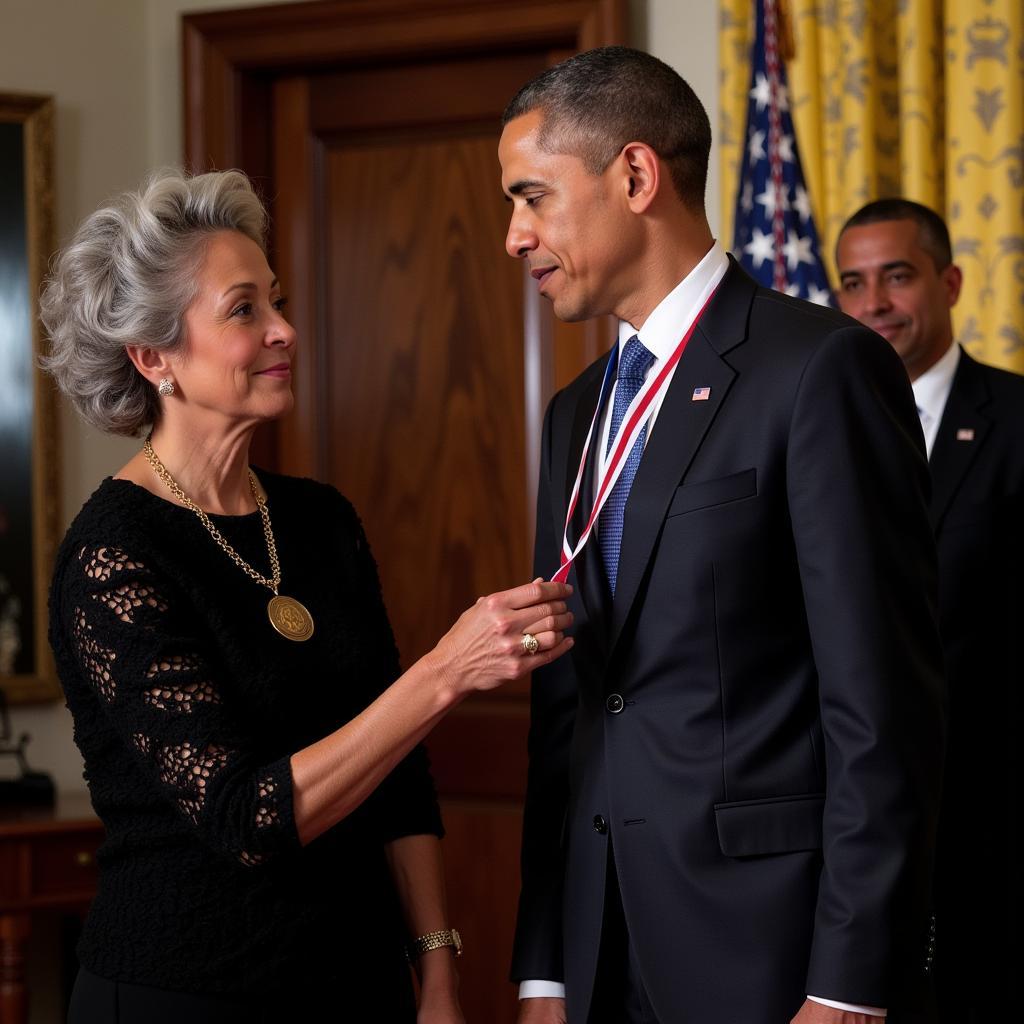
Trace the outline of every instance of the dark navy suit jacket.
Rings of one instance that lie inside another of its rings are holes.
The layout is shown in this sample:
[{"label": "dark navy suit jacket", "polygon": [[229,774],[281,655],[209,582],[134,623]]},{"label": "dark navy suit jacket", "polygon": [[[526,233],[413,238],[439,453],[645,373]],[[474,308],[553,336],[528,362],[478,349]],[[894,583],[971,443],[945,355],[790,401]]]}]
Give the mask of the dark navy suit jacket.
[{"label": "dark navy suit jacket", "polygon": [[[931,865],[943,750],[942,668],[935,618],[935,549],[926,511],[928,471],[911,391],[901,363],[884,340],[843,315],[760,288],[733,263],[692,337],[662,405],[628,498],[615,600],[608,598],[597,543],[588,545],[574,571],[575,650],[533,677],[529,775],[522,858],[523,878],[512,977],[565,981],[570,1024],[586,1022],[598,959],[610,842],[631,940],[653,1007],[663,1024],[786,1024],[808,994],[893,1008],[923,976],[927,954]],[[602,358],[553,399],[545,420],[537,515],[536,573],[550,575],[558,565],[565,511],[605,367]],[[708,401],[691,401],[697,387],[711,387]]]}]

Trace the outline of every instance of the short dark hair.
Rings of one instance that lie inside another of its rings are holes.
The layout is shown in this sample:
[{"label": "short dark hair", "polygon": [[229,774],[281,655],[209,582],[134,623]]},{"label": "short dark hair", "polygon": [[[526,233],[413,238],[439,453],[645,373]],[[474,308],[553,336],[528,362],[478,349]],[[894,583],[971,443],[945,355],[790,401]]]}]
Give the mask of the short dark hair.
[{"label": "short dark hair", "polygon": [[591,174],[602,174],[626,144],[636,140],[648,144],[668,166],[675,189],[683,202],[692,209],[703,209],[712,133],[707,113],[693,90],[673,68],[647,53],[618,45],[583,52],[549,68],[522,88],[508,104],[501,125],[538,109],[544,114],[538,142],[547,152],[567,152],[580,157]]},{"label": "short dark hair", "polygon": [[918,235],[921,246],[932,258],[937,271],[942,271],[952,263],[952,248],[948,228],[943,218],[927,206],[902,197],[890,197],[876,200],[868,203],[847,219],[840,231],[839,238],[850,228],[876,223],[903,220],[913,221],[918,226]]}]

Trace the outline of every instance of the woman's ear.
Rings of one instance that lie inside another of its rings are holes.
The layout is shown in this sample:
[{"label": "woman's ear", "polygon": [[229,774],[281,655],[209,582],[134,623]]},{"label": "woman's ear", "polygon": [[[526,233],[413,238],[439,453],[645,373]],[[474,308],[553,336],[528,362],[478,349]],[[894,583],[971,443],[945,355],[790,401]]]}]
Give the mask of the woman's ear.
[{"label": "woman's ear", "polygon": [[624,163],[624,183],[627,201],[634,212],[644,212],[657,194],[661,184],[661,166],[658,156],[648,144],[640,142],[632,142],[624,146],[619,156]]},{"label": "woman's ear", "polygon": [[173,368],[165,352],[145,346],[132,344],[125,346],[126,353],[140,374],[148,380],[154,387],[158,387],[162,379],[173,379]]}]

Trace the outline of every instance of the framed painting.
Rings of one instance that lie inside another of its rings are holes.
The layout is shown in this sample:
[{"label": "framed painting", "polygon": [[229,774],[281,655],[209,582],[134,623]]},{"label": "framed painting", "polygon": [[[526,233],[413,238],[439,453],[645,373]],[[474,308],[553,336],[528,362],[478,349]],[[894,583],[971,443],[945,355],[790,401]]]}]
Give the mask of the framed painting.
[{"label": "framed painting", "polygon": [[43,341],[38,315],[38,294],[55,241],[53,186],[53,98],[48,96],[0,93],[0,684],[10,703],[49,700],[60,694],[47,641],[47,595],[60,519],[57,404],[52,384],[37,368]]}]

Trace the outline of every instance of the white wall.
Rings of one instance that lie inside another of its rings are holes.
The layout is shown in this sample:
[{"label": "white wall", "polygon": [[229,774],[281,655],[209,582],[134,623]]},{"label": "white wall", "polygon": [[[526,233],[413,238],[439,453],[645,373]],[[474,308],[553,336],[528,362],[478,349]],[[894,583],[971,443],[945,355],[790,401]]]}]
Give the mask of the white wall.
[{"label": "white wall", "polygon": [[[67,241],[78,222],[112,193],[136,186],[150,169],[179,162],[182,155],[181,12],[241,6],[213,0],[0,0],[4,31],[0,33],[0,91],[46,92],[56,96],[57,216],[59,242]],[[633,43],[647,49],[676,68],[690,83],[707,106],[713,127],[717,122],[717,0],[632,0]],[[63,520],[67,525],[101,479],[121,466],[138,447],[135,440],[107,437],[81,424],[67,407],[62,408]],[[32,766],[52,772],[61,791],[84,789],[80,758],[72,741],[70,717],[61,703],[14,710],[12,728],[33,734],[29,755]],[[713,230],[718,218],[717,162],[713,152],[707,205]],[[249,0],[248,7],[273,0]]]},{"label": "white wall", "polygon": [[[646,33],[638,45],[675,68],[690,85],[706,107],[712,126],[713,138],[718,134],[718,3],[714,0],[650,0],[639,4],[634,0],[634,26],[637,18],[636,8],[645,9]],[[718,230],[720,214],[717,146],[712,145],[706,201],[710,225],[713,232]]]}]

